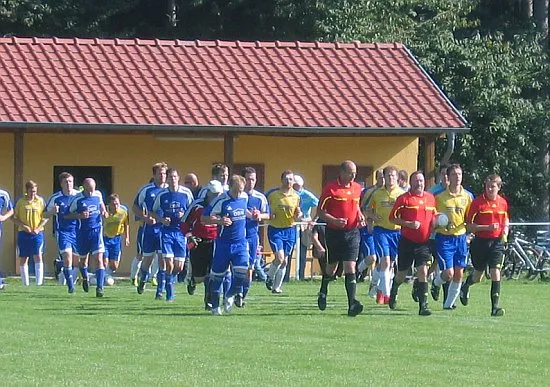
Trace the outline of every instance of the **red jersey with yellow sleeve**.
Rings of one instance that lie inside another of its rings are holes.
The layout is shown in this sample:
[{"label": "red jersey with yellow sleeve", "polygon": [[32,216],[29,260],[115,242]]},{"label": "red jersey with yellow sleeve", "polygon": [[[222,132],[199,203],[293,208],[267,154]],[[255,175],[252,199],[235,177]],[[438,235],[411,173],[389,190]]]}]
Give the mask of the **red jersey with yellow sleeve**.
[{"label": "red jersey with yellow sleeve", "polygon": [[416,195],[409,191],[398,197],[389,216],[390,221],[397,218],[407,221],[416,221],[420,222],[420,226],[417,230],[407,227],[401,227],[401,235],[412,242],[419,243],[425,243],[429,240],[432,220],[437,212],[435,198],[431,193],[425,191],[420,195]]},{"label": "red jersey with yellow sleeve", "polygon": [[474,234],[481,238],[494,239],[499,238],[503,235],[504,229],[508,224],[509,220],[508,213],[508,202],[498,194],[494,200],[489,199],[484,193],[473,200],[466,217],[466,222],[469,224],[484,225],[499,224],[497,229],[490,231],[479,231]]},{"label": "red jersey with yellow sleeve", "polygon": [[[353,181],[343,186],[338,179],[328,183],[323,190],[319,202],[319,208],[334,217],[347,219],[346,226],[342,229],[351,229],[359,227],[360,212],[359,205],[362,189],[361,185]],[[331,224],[327,224],[327,227],[335,228],[337,227]]]}]

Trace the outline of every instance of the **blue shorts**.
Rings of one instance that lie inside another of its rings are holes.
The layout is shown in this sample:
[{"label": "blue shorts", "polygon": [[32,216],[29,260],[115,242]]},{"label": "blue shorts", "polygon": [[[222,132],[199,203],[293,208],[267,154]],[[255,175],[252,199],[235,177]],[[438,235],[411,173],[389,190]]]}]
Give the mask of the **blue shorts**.
[{"label": "blue shorts", "polygon": [[143,244],[142,246],[143,240],[143,230],[144,228],[142,224],[138,229],[136,239],[136,249],[137,255],[141,255],[143,252]]},{"label": "blue shorts", "polygon": [[93,229],[85,230],[79,230],[77,234],[77,252],[79,256],[84,257],[89,254],[105,253],[105,248],[103,240],[103,231],[101,227]]},{"label": "blue shorts", "polygon": [[376,254],[374,239],[374,238],[373,234],[369,233],[366,227],[360,229],[361,237],[360,252],[366,257],[371,256]]},{"label": "blue shorts", "polygon": [[104,258],[114,261],[119,261],[121,253],[121,235],[118,235],[113,238],[111,238],[104,236],[105,251]]},{"label": "blue shorts", "polygon": [[155,253],[161,252],[161,232],[156,232],[149,228],[145,228],[143,232],[142,241],[142,250],[143,256],[151,256]]},{"label": "blue shorts", "polygon": [[276,228],[268,225],[268,238],[271,249],[274,252],[283,250],[285,256],[290,256],[292,252],[296,242],[296,227],[280,228]]},{"label": "blue shorts", "polygon": [[161,249],[163,258],[179,258],[184,259],[187,255],[186,238],[180,230],[174,230],[162,229],[161,232]]},{"label": "blue shorts", "polygon": [[44,248],[44,242],[43,231],[35,235],[23,231],[19,231],[17,239],[17,246],[19,250],[19,257],[30,257],[43,254]]},{"label": "blue shorts", "polygon": [[400,230],[390,230],[380,227],[376,226],[374,229],[373,234],[376,252],[378,259],[389,256],[391,261],[395,261],[398,254],[398,250],[400,235],[401,234]]},{"label": "blue shorts", "polygon": [[249,267],[252,268],[256,259],[257,254],[257,250],[259,243],[259,238],[257,234],[254,235],[249,237],[247,237],[248,248],[249,252]]},{"label": "blue shorts", "polygon": [[57,231],[56,236],[58,249],[61,254],[69,252],[70,253],[74,252],[76,254],[77,249],[76,238],[76,230],[74,231]]},{"label": "blue shorts", "polygon": [[451,235],[444,235],[438,233],[435,237],[438,264],[441,272],[450,268],[457,267],[465,268],[467,261],[467,249],[466,234],[457,236]]},{"label": "blue shorts", "polygon": [[247,269],[249,264],[249,251],[248,244],[246,240],[232,242],[221,239],[217,239],[214,243],[214,252],[211,271],[219,274],[223,273],[228,269],[230,264],[235,268],[238,267]]}]

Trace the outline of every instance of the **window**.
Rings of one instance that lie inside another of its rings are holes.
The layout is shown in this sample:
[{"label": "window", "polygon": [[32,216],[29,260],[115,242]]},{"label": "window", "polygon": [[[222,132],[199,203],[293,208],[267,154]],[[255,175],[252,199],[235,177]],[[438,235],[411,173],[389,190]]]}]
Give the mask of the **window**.
[{"label": "window", "polygon": [[[357,175],[355,181],[365,187],[369,186],[373,184],[373,166],[357,166]],[[338,178],[340,165],[322,165],[322,186],[324,187],[328,182]]]},{"label": "window", "polygon": [[60,173],[65,172],[71,173],[74,177],[74,183],[76,190],[80,186],[85,178],[92,177],[96,182],[96,188],[102,193],[104,198],[107,198],[113,192],[112,177],[112,167],[100,166],[101,167],[93,166],[54,166],[53,171],[53,192],[57,192],[61,189],[58,177]]}]

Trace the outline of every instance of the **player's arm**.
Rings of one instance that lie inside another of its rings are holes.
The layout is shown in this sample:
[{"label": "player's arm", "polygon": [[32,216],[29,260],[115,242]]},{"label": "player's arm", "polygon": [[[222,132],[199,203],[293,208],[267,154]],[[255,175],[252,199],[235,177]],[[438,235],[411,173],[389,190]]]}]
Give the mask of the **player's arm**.
[{"label": "player's arm", "polygon": [[420,226],[420,222],[416,220],[405,220],[401,218],[401,210],[405,204],[399,199],[402,197],[399,197],[394,204],[390,213],[389,218],[390,222],[399,226],[412,229],[418,229]]},{"label": "player's arm", "polygon": [[149,215],[156,221],[154,222],[160,222],[166,226],[170,225],[170,218],[164,216],[164,212],[161,207],[161,199],[164,195],[163,194],[159,194],[156,198],[152,207],[151,212]]},{"label": "player's arm", "polygon": [[0,214],[0,222],[3,222],[7,220],[11,217],[13,216],[14,212],[13,208],[8,208],[10,209],[5,210],[3,214]]},{"label": "player's arm", "polygon": [[125,245],[127,248],[130,244],[130,229],[129,216],[128,212],[127,212],[123,222],[124,228],[125,241]]},{"label": "player's arm", "polygon": [[214,202],[212,206],[208,205],[204,210],[200,218],[201,223],[205,225],[211,225],[230,226],[232,223],[231,219],[227,216],[222,215],[221,201],[217,200],[219,201]]}]

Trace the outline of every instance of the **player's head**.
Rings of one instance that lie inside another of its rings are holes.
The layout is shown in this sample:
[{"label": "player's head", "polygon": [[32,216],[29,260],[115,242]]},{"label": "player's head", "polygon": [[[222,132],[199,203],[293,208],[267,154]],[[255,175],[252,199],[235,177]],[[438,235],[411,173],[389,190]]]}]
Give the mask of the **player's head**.
[{"label": "player's head", "polygon": [[207,193],[207,197],[209,202],[223,193],[223,187],[221,183],[217,180],[211,180],[206,186]]},{"label": "player's head", "polygon": [[109,208],[113,211],[115,211],[119,209],[120,207],[120,199],[118,194],[114,193],[109,196]]},{"label": "player's head", "polygon": [[300,191],[303,189],[304,183],[304,179],[299,175],[294,175],[294,182],[293,187],[296,191]]},{"label": "player's head", "polygon": [[241,174],[245,179],[245,192],[249,192],[253,190],[255,187],[257,180],[257,176],[255,168],[249,166],[242,169]]},{"label": "player's head", "polygon": [[496,174],[492,174],[488,176],[487,176],[485,180],[485,192],[487,196],[491,199],[495,199],[497,195],[501,189],[502,185],[502,180],[500,176]]},{"label": "player's head", "polygon": [[410,186],[410,191],[413,193],[418,194],[423,192],[425,188],[425,179],[424,175],[422,171],[416,171],[411,174],[409,182]]},{"label": "player's head", "polygon": [[193,190],[198,187],[199,183],[198,178],[195,173],[188,173],[184,178],[184,180],[183,185],[191,190]]},{"label": "player's head", "polygon": [[341,183],[346,184],[350,183],[350,182],[354,181],[357,174],[357,169],[356,165],[353,161],[349,160],[345,160],[340,164],[339,171],[339,179]]},{"label": "player's head", "polygon": [[398,173],[398,182],[399,186],[403,188],[406,187],[409,178],[408,174],[406,170],[399,170]]},{"label": "player's head", "polygon": [[152,168],[153,176],[154,181],[156,185],[161,185],[165,183],[166,181],[168,165],[164,162],[159,162],[154,164]]},{"label": "player's head", "polygon": [[281,175],[281,187],[284,188],[290,188],[293,186],[294,182],[294,174],[292,170],[288,169],[284,171],[283,171]]},{"label": "player's head", "polygon": [[382,169],[378,169],[375,173],[376,186],[380,188],[384,186],[385,182],[384,175],[384,173]]},{"label": "player's head", "polygon": [[166,172],[166,179],[169,186],[173,187],[177,187],[179,183],[179,171],[175,168],[169,168]]},{"label": "player's head", "polygon": [[74,179],[73,175],[67,172],[63,172],[59,174],[58,179],[61,187],[63,191],[68,193],[69,192],[74,188]]},{"label": "player's head", "polygon": [[439,169],[439,184],[440,184],[444,187],[446,187],[447,186],[449,182],[447,174],[447,170],[450,166],[450,164],[442,164]]},{"label": "player's head", "polygon": [[392,165],[388,166],[386,166],[383,170],[386,188],[391,188],[398,184],[398,171],[396,167]]},{"label": "player's head", "polygon": [[84,179],[82,184],[83,186],[84,192],[91,194],[95,191],[96,187],[96,183],[94,179],[89,177]]},{"label": "player's head", "polygon": [[36,183],[32,180],[30,180],[25,183],[25,192],[28,197],[32,199],[36,196],[38,187],[37,183]]},{"label": "player's head", "polygon": [[462,167],[458,164],[451,164],[447,169],[447,174],[448,180],[450,185],[454,187],[460,186],[462,182],[463,172]]},{"label": "player's head", "polygon": [[218,180],[223,184],[221,185],[226,185],[228,181],[229,175],[229,169],[227,165],[221,163],[217,163],[212,166],[211,172],[212,174],[212,179]]},{"label": "player's head", "polygon": [[236,174],[231,176],[230,181],[230,189],[233,196],[235,197],[239,194],[243,192],[244,192],[245,184],[246,184],[245,179],[243,176],[237,175]]}]

